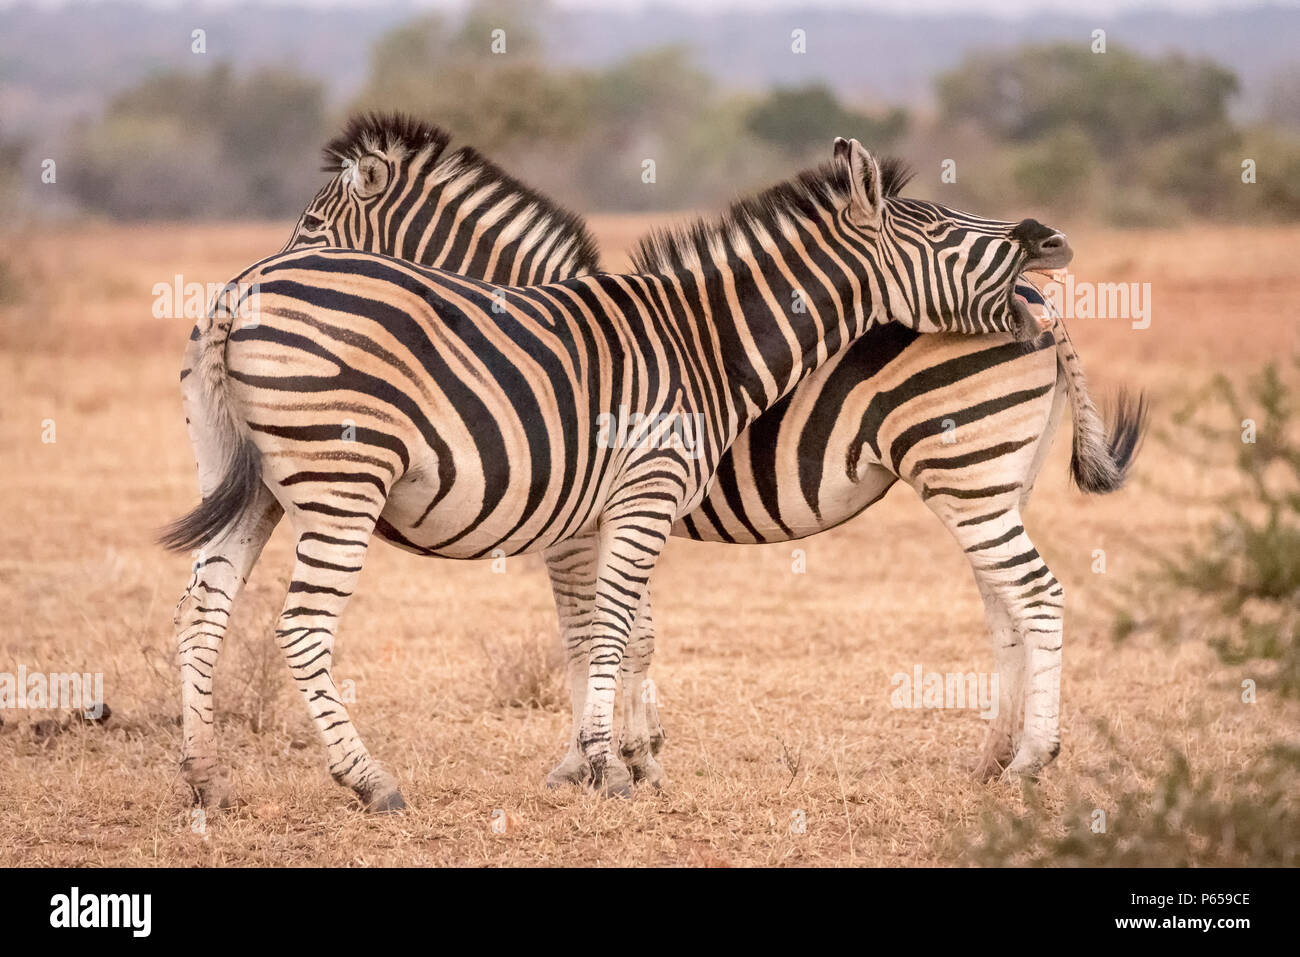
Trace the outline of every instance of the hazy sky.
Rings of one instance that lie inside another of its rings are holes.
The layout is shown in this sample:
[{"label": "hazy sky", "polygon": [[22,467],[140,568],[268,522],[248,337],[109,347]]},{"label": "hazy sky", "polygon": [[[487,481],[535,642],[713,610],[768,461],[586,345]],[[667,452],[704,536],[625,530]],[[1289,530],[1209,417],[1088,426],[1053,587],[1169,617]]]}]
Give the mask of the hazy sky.
[{"label": "hazy sky", "polygon": [[[882,0],[813,0],[807,3],[796,0],[663,0],[672,5],[701,9],[754,8],[786,8],[804,6],[831,8],[839,7],[897,12],[996,14],[1011,16],[1030,16],[1046,12],[1073,13],[1081,15],[1156,8],[1186,12],[1198,12],[1264,6],[1259,0],[1145,0],[1007,0]],[[565,7],[579,7],[596,5],[634,8],[652,5],[643,0],[551,0]],[[447,4],[429,0],[429,5],[442,6]],[[1277,5],[1296,6],[1296,1]]]},{"label": "hazy sky", "polygon": [[[757,8],[773,9],[806,7],[867,9],[901,13],[980,13],[1016,17],[1031,17],[1044,13],[1067,13],[1085,16],[1155,8],[1192,13],[1239,9],[1270,5],[1289,7],[1300,6],[1300,0],[1274,0],[1270,3],[1253,0],[873,0],[872,0],[549,0],[557,5],[570,8],[595,7],[634,9],[656,5],[680,6],[696,10],[752,9]],[[344,6],[351,7],[392,6],[412,8],[456,8],[464,5],[463,0],[300,0],[199,0],[218,6],[267,3],[283,6]],[[20,2],[41,7],[64,6],[63,0],[0,0],[0,7],[13,6]],[[184,0],[145,0],[159,6],[184,6]],[[88,0],[93,3],[112,3],[116,0]]]}]

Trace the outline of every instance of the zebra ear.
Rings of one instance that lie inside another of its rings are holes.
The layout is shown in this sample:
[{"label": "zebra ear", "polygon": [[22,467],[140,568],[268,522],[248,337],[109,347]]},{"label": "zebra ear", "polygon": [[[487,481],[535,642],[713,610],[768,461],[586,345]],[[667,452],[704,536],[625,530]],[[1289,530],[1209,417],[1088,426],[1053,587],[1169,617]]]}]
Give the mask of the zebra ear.
[{"label": "zebra ear", "polygon": [[834,143],[834,162],[845,169],[850,188],[850,201],[849,206],[850,218],[858,225],[869,227],[879,227],[882,213],[881,173],[877,159],[855,139],[847,140],[837,137]]},{"label": "zebra ear", "polygon": [[356,192],[361,198],[368,198],[377,194],[386,187],[389,177],[389,167],[383,158],[375,154],[366,154],[357,161],[353,179]]}]

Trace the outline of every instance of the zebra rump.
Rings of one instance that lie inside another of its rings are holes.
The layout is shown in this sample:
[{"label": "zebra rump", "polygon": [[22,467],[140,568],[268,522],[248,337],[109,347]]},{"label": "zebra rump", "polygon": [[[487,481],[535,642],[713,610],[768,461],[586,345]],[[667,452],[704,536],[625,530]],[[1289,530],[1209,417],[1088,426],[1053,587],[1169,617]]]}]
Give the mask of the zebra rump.
[{"label": "zebra rump", "polygon": [[213,541],[238,520],[254,500],[262,481],[261,454],[229,406],[227,395],[228,375],[224,360],[226,339],[242,307],[240,288],[231,284],[223,293],[208,316],[209,326],[192,338],[192,347],[197,348],[192,373],[206,394],[211,412],[211,435],[221,449],[228,450],[225,468],[220,483],[198,506],[163,529],[158,536],[158,543],[172,551],[186,551],[201,547]]}]

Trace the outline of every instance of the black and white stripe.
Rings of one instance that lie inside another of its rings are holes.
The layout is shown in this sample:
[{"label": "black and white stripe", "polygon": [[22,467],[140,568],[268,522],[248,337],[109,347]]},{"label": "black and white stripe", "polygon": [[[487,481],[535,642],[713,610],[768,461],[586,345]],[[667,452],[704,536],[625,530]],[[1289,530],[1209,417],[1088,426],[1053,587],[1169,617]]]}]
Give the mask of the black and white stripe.
[{"label": "black and white stripe", "polygon": [[582,220],[502,171],[470,146],[445,153],[450,136],[440,128],[405,116],[372,114],[351,119],[344,133],[325,146],[326,170],[335,173],[303,213],[283,251],[308,246],[331,246],[373,251],[505,285],[527,285],[550,282],[592,272],[597,264],[597,249]]},{"label": "black and white stripe", "polygon": [[[394,779],[370,758],[338,697],[331,673],[333,636],[373,533],[415,552],[460,558],[546,549],[570,542],[588,551],[595,598],[589,628],[586,696],[577,741],[594,781],[611,793],[627,790],[630,774],[611,754],[614,685],[656,561],[675,523],[703,500],[723,454],[747,426],[871,326],[892,320],[924,332],[1029,330],[1032,318],[1012,294],[1017,275],[1067,249],[1061,235],[1036,223],[983,220],[896,196],[902,176],[894,163],[882,167],[856,143],[839,140],[832,163],[739,204],[718,223],[655,238],[672,267],[652,274],[589,276],[533,287],[495,285],[372,253],[333,249],[292,250],[253,266],[230,289],[258,288],[256,324],[244,321],[237,291],[226,293],[202,327],[188,400],[192,428],[226,466],[221,481],[204,486],[205,501],[165,536],[172,548],[237,546],[250,567],[260,546],[251,534],[284,509],[298,533],[297,567],[278,629],[287,658],[326,743],[331,772],[374,809],[402,806]],[[601,442],[599,420],[617,410],[647,424],[630,444]],[[687,415],[702,421],[690,453],[669,440],[672,424]],[[177,613],[182,634],[193,627],[198,601],[188,592]]]},{"label": "black and white stripe", "polygon": [[[1001,699],[976,773],[986,778],[1005,770],[1032,775],[1059,749],[1059,690],[1064,594],[1024,528],[1022,513],[1067,403],[1072,410],[1075,438],[1070,473],[1083,491],[1103,494],[1120,488],[1136,453],[1145,424],[1145,403],[1120,397],[1109,435],[1101,425],[1064,325],[1059,324],[1028,347],[1002,334],[985,337],[923,336],[896,324],[873,328],[742,434],[721,461],[716,481],[699,509],[674,526],[673,534],[709,541],[767,543],[795,540],[843,524],[875,504],[899,480],[913,488],[966,552],[987,611]],[[656,707],[630,696],[632,737],[626,752],[655,752],[663,736]],[[649,625],[641,629],[643,646],[629,650],[628,685],[643,683],[654,646]],[[1051,309],[1032,286],[1023,285],[1019,293],[1041,310]]]},{"label": "black and white stripe", "polygon": [[[301,216],[285,249],[353,244],[379,251],[399,251],[432,266],[452,269],[474,278],[510,283],[554,281],[595,271],[597,249],[581,220],[517,181],[468,147],[446,154],[449,136],[438,128],[402,116],[357,117],[324,149],[329,169],[334,174]],[[243,487],[225,487],[225,495],[252,503],[241,520],[220,540],[201,549],[191,581],[176,616],[183,685],[184,771],[199,800],[206,804],[221,805],[229,795],[228,774],[214,754],[213,678],[233,604],[263,546],[281,517],[282,509],[269,490],[256,482]],[[199,361],[200,325],[194,326],[180,379],[204,496],[218,490],[227,466],[226,449],[212,439],[228,424],[203,396],[208,384],[192,374]],[[296,676],[310,675],[321,650],[314,642],[295,642],[308,650],[289,657]],[[301,633],[288,631],[280,636],[288,651]]]}]

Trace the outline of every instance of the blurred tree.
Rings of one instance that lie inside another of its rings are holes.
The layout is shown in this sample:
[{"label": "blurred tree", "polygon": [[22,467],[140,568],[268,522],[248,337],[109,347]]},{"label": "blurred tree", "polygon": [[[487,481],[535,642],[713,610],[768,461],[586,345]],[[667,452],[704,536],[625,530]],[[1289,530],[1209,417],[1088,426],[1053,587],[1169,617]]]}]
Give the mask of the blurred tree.
[{"label": "blurred tree", "polygon": [[[690,147],[701,130],[710,130],[713,90],[710,78],[695,66],[687,50],[668,46],[638,53],[604,70],[581,74],[576,81],[584,127],[582,135],[568,138],[563,144],[566,172],[581,189],[582,195],[573,199],[577,205],[636,210],[682,205],[703,174],[699,166],[686,161]],[[732,143],[723,143],[719,132],[713,147],[730,156]],[[647,177],[646,161],[653,161],[653,177]],[[547,171],[537,171],[544,181]]]},{"label": "blurred tree", "polygon": [[[1237,189],[1240,137],[1228,118],[1228,103],[1239,87],[1234,74],[1211,61],[1175,55],[1152,59],[1113,45],[1105,54],[1094,54],[1086,45],[1031,46],[972,57],[935,82],[945,131],[965,124],[985,131],[1016,157],[1012,177],[1031,199],[1074,214],[1100,209],[1110,220],[1127,225],[1164,225],[1188,215],[1196,217],[1242,213],[1254,199]],[[975,179],[988,174],[986,170],[975,168]]]},{"label": "blurred tree", "polygon": [[1286,128],[1291,131],[1300,131],[1300,65],[1294,65],[1276,74],[1270,84],[1263,112],[1263,119],[1270,124]]},{"label": "blurred tree", "polygon": [[1149,186],[1159,196],[1178,201],[1178,205],[1199,217],[1216,216],[1240,207],[1241,202],[1248,199],[1242,193],[1237,164],[1240,153],[1240,134],[1225,122],[1209,125],[1196,131],[1153,141],[1150,146],[1133,160],[1131,178]]},{"label": "blurred tree", "polygon": [[353,108],[409,112],[438,123],[488,153],[523,143],[532,144],[572,136],[583,128],[585,94],[577,75],[548,72],[543,61],[535,23],[545,9],[544,3],[526,6],[501,0],[481,0],[470,7],[460,25],[453,29],[438,15],[425,16],[391,31],[378,41],[372,54],[370,76]]},{"label": "blurred tree", "polygon": [[160,73],[112,98],[101,120],[73,137],[67,180],[70,190],[88,207],[122,218],[208,216],[283,215],[299,211],[317,178],[317,151],[327,132],[322,87],[316,82],[282,71],[262,71],[240,79],[223,63],[204,74]]},{"label": "blurred tree", "polygon": [[803,156],[814,149],[823,150],[835,136],[856,137],[871,149],[884,149],[906,130],[907,114],[901,109],[894,109],[878,120],[846,109],[825,85],[816,84],[799,88],[776,88],[752,109],[748,118],[748,128],[756,136],[792,154]]},{"label": "blurred tree", "polygon": [[0,133],[0,201],[9,209],[19,191],[19,183],[24,171],[22,166],[28,151],[28,145],[22,140],[5,136]]},{"label": "blurred tree", "polygon": [[946,122],[972,121],[1003,139],[1022,142],[1032,141],[1070,125],[1081,129],[1100,151],[1130,150],[1150,140],[1224,124],[1227,120],[1227,102],[1239,90],[1236,75],[1211,61],[1175,55],[1153,60],[1113,45],[1105,54],[1093,54],[1085,45],[1028,46],[1009,53],[983,54],[966,60],[961,66],[937,79],[937,93]]},{"label": "blurred tree", "polygon": [[[1250,131],[1242,151],[1256,160],[1257,178],[1254,184],[1242,184],[1234,189],[1238,195],[1245,194],[1252,202],[1242,205],[1256,217],[1277,221],[1293,221],[1300,218],[1300,140],[1265,129]],[[1232,172],[1239,182],[1241,172],[1239,160]]]},{"label": "blurred tree", "polygon": [[626,59],[603,71],[587,74],[583,80],[588,120],[591,126],[604,128],[617,136],[630,140],[639,132],[654,130],[669,138],[694,122],[705,109],[713,94],[712,79],[694,64],[689,50],[681,47],[662,47],[632,54]]},{"label": "blurred tree", "polygon": [[1096,150],[1087,134],[1076,126],[1064,127],[1023,149],[1016,163],[1013,173],[1015,184],[1030,202],[1048,205],[1053,204],[1078,208],[1088,206],[1090,189],[1099,165]]}]

